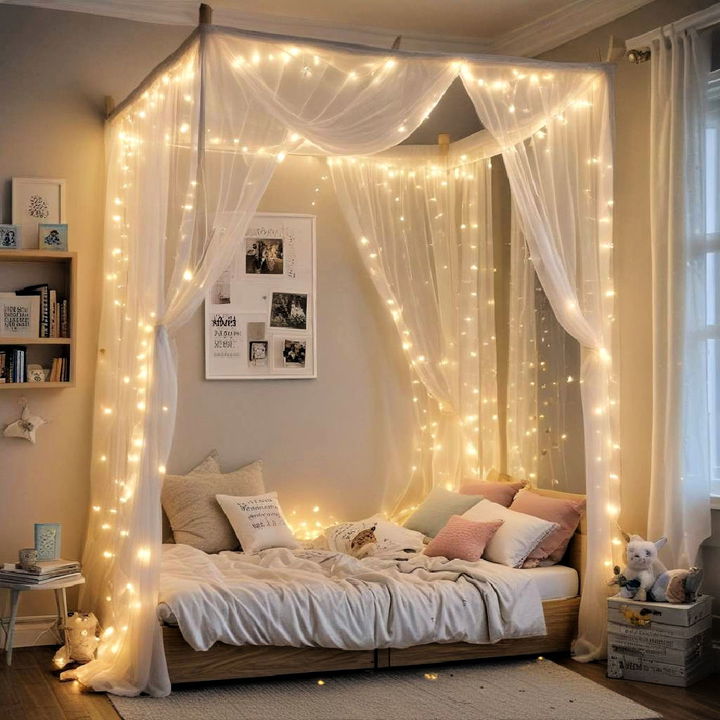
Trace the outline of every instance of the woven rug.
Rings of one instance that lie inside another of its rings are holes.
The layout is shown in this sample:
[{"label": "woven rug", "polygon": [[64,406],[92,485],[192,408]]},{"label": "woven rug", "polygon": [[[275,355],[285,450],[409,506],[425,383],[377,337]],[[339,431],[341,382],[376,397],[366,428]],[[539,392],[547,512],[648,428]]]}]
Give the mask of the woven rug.
[{"label": "woven rug", "polygon": [[111,701],[124,720],[466,720],[474,719],[493,720],[647,720],[660,717],[656,713],[548,660],[501,660],[449,666],[335,674],[324,676],[239,681],[187,687],[174,691],[168,698],[130,698],[110,696]]}]

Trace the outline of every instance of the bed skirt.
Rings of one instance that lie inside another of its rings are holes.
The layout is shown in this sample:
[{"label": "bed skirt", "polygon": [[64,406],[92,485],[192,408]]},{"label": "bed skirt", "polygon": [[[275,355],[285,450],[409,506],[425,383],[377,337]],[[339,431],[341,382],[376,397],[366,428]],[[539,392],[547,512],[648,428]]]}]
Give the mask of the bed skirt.
[{"label": "bed skirt", "polygon": [[577,622],[580,596],[573,598],[547,601],[542,604],[548,633],[543,636],[502,640],[492,644],[471,644],[465,643],[429,644],[396,649],[392,648],[358,651],[314,647],[238,646],[217,643],[207,651],[196,651],[186,643],[177,627],[163,626],[163,638],[170,679],[172,684],[307,673],[321,673],[340,670],[374,669],[438,663],[505,656],[535,655],[569,650],[577,632]]}]

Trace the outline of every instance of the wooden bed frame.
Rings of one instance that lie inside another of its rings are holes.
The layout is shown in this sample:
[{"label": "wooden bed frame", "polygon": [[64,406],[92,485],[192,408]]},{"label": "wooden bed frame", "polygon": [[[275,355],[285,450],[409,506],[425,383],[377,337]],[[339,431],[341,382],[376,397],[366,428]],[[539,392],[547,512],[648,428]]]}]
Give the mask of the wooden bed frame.
[{"label": "wooden bed frame", "polygon": [[[494,657],[546,654],[551,652],[568,651],[576,635],[580,596],[571,598],[547,601],[542,604],[548,633],[543,636],[502,640],[493,644],[472,644],[466,643],[428,644],[399,649],[392,648],[358,651],[310,647],[236,646],[218,643],[205,652],[196,651],[188,645],[177,627],[163,626],[164,649],[171,683],[180,683],[261,677],[308,673],[323,673],[340,670],[373,669],[438,663]],[[585,563],[587,526],[584,516],[562,563],[576,569],[581,579]],[[547,496],[569,498],[585,498],[581,495],[542,490],[537,492]]]}]

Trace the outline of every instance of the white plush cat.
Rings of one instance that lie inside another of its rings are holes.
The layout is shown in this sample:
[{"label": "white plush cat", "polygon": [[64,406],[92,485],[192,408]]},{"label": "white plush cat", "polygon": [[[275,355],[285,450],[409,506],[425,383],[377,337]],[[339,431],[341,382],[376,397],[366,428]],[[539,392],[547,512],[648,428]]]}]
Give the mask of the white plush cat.
[{"label": "white plush cat", "polygon": [[631,598],[640,601],[646,601],[648,592],[654,584],[657,577],[666,571],[665,566],[657,559],[658,551],[667,543],[667,538],[663,537],[655,542],[645,540],[639,535],[625,536],[628,543],[626,554],[627,566],[621,570],[621,576],[625,577],[626,584],[622,586],[619,593],[622,597]]}]

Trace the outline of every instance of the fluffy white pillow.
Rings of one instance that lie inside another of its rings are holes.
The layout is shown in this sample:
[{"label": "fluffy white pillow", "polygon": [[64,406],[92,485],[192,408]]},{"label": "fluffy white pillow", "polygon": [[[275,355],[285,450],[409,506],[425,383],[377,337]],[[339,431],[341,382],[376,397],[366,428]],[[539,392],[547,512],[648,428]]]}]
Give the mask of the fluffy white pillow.
[{"label": "fluffy white pillow", "polygon": [[513,511],[499,504],[483,499],[464,513],[461,517],[476,522],[489,522],[502,519],[502,524],[485,547],[483,558],[490,561],[512,567],[521,567],[528,556],[548,535],[558,529],[559,525],[536,517]]},{"label": "fluffy white pillow", "polygon": [[418,532],[399,526],[379,516],[374,516],[361,521],[344,523],[328,528],[323,532],[330,550],[347,554],[360,558],[372,555],[401,552],[405,550],[413,552],[420,552],[424,546],[423,535]]},{"label": "fluffy white pillow", "polygon": [[241,545],[244,552],[251,554],[270,548],[296,548],[300,546],[286,522],[277,498],[276,491],[261,495],[240,497],[225,495],[216,495],[216,499],[227,517]]}]

